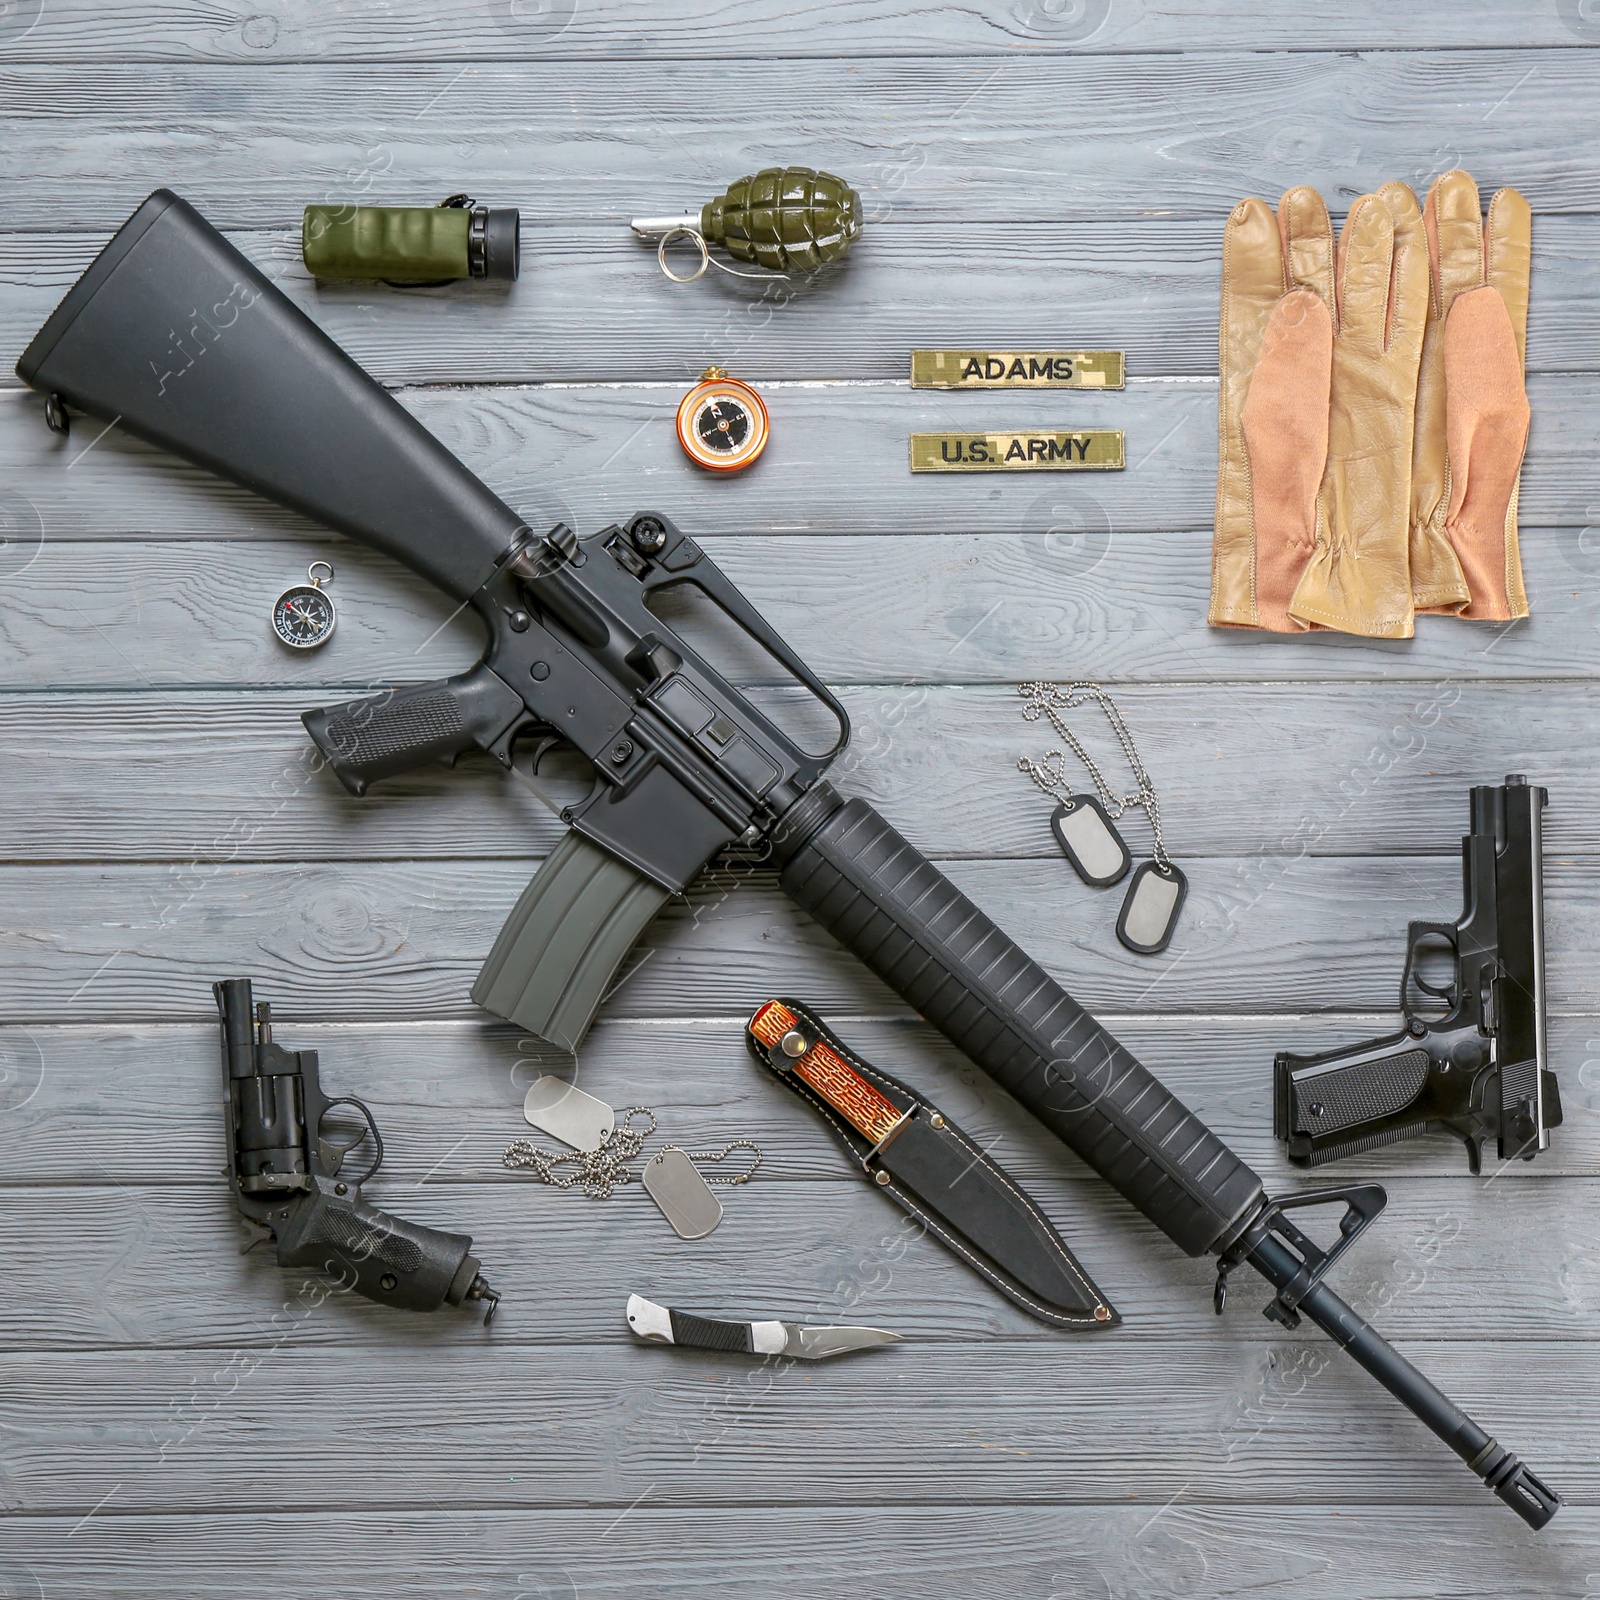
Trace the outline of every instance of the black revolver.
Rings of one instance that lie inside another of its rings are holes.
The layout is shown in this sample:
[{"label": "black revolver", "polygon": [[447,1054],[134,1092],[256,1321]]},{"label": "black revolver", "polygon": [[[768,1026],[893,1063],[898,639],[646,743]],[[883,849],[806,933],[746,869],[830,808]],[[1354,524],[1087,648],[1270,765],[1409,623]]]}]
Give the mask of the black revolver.
[{"label": "black revolver", "polygon": [[[1557,1078],[1547,1067],[1544,967],[1541,819],[1548,792],[1513,773],[1502,786],[1479,785],[1471,789],[1471,833],[1463,837],[1464,912],[1455,924],[1412,921],[1401,982],[1402,1032],[1310,1057],[1280,1052],[1274,1066],[1274,1128],[1295,1163],[1310,1167],[1442,1129],[1464,1141],[1472,1173],[1480,1172],[1482,1143],[1494,1136],[1500,1160],[1531,1159],[1548,1147],[1550,1130],[1562,1120]],[[1431,985],[1417,971],[1420,951],[1440,941],[1453,952],[1454,981]],[[1422,1017],[1414,1008],[1414,989],[1445,1007],[1443,1016]]]},{"label": "black revolver", "polygon": [[[500,1298],[481,1277],[469,1237],[409,1223],[364,1202],[360,1187],[382,1163],[382,1143],[370,1109],[354,1096],[328,1100],[319,1083],[317,1051],[289,1051],[272,1041],[269,1004],[253,1005],[249,979],[231,979],[213,984],[222,1024],[222,1062],[229,1121],[228,1173],[241,1213],[254,1234],[245,1250],[269,1238],[275,1240],[280,1266],[323,1269],[371,1300],[422,1312],[467,1301],[487,1302],[486,1326]],[[364,1132],[344,1144],[322,1130],[326,1112],[337,1106],[352,1106],[367,1123]],[[343,1158],[370,1132],[374,1153],[370,1168],[356,1180],[339,1176]]]}]

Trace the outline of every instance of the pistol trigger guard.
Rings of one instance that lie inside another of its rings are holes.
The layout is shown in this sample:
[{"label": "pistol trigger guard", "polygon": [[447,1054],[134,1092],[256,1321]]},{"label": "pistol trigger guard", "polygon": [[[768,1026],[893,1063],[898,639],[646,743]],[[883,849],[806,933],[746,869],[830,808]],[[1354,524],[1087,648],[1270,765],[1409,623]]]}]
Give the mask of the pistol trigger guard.
[{"label": "pistol trigger guard", "polygon": [[247,1254],[260,1244],[272,1241],[275,1237],[272,1229],[267,1224],[242,1215],[239,1219],[247,1234],[246,1241],[239,1246],[239,1255]]},{"label": "pistol trigger guard", "polygon": [[1463,1127],[1458,1120],[1446,1120],[1440,1123],[1441,1129],[1462,1141],[1467,1154],[1470,1176],[1481,1176],[1482,1156],[1485,1134],[1475,1123]]},{"label": "pistol trigger guard", "polygon": [[1420,921],[1413,921],[1408,926],[1406,956],[1400,984],[1400,1010],[1408,1023],[1421,1020],[1411,1007],[1411,984],[1432,998],[1443,1002],[1453,1012],[1459,1003],[1458,986],[1453,981],[1441,987],[1427,982],[1416,970],[1418,952],[1428,939],[1438,939],[1449,945],[1459,965],[1460,951],[1458,930],[1454,924]]},{"label": "pistol trigger guard", "polygon": [[[326,1164],[329,1151],[337,1152],[329,1170],[329,1176],[338,1176],[344,1158],[369,1132],[374,1144],[374,1155],[370,1166],[360,1177],[341,1180],[355,1190],[374,1176],[380,1166],[384,1156],[382,1140],[373,1114],[363,1101],[352,1095],[324,1101],[316,1123],[315,1133],[318,1143],[319,1155]],[[340,1105],[354,1107],[360,1112],[366,1123],[366,1129],[354,1139],[344,1143],[326,1138],[321,1134],[321,1124],[328,1111]]]}]

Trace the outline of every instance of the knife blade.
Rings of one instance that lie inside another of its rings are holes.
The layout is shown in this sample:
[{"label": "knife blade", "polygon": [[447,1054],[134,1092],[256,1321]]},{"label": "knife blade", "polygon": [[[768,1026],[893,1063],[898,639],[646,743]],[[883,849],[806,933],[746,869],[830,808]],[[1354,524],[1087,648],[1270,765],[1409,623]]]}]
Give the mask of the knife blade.
[{"label": "knife blade", "polygon": [[758,1009],[747,1029],[755,1055],[820,1108],[849,1126],[842,1138],[869,1178],[927,1223],[936,1236],[1025,1308],[1059,1325],[1098,1329],[1117,1325],[1120,1318],[1037,1205],[993,1159],[944,1116],[903,1085],[850,1052],[812,1012],[794,1000],[771,1000]]},{"label": "knife blade", "polygon": [[755,1355],[778,1355],[813,1360],[901,1341],[899,1334],[877,1328],[846,1325],[805,1326],[778,1320],[739,1322],[707,1318],[664,1307],[635,1294],[627,1301],[627,1318],[631,1331],[644,1341]]}]

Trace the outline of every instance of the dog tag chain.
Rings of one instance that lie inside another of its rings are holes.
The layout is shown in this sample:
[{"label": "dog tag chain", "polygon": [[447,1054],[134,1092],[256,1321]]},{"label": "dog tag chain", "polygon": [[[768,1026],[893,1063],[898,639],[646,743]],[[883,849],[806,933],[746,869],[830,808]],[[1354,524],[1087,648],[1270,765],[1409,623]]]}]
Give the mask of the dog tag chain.
[{"label": "dog tag chain", "polygon": [[[1052,748],[1039,762],[1022,756],[1017,767],[1059,803],[1051,819],[1051,830],[1078,875],[1093,887],[1108,887],[1128,876],[1133,859],[1115,823],[1131,808],[1144,809],[1154,838],[1154,856],[1134,869],[1116,926],[1117,939],[1130,951],[1147,955],[1162,952],[1170,941],[1187,892],[1187,881],[1166,850],[1156,791],[1119,708],[1100,685],[1081,681],[1065,685],[1036,682],[1020,685],[1024,719],[1033,723],[1043,716],[1092,777],[1098,796],[1074,790],[1065,774],[1066,750]],[[1065,713],[1092,701],[1099,704],[1120,743],[1137,787],[1120,797],[1112,788],[1103,772],[1065,720]]]},{"label": "dog tag chain", "polygon": [[[512,1142],[502,1157],[508,1168],[531,1170],[539,1180],[555,1188],[580,1188],[593,1198],[607,1198],[618,1188],[637,1178],[681,1238],[699,1239],[713,1231],[722,1218],[722,1208],[709,1185],[738,1186],[748,1181],[760,1165],[764,1154],[752,1140],[738,1138],[717,1151],[686,1152],[674,1145],[663,1146],[638,1172],[630,1165],[658,1125],[652,1108],[631,1106],[618,1115],[602,1102],[548,1076],[540,1078],[529,1091],[524,1108],[528,1122],[575,1148],[563,1153],[550,1152],[525,1139]],[[736,1176],[704,1175],[696,1162],[719,1163],[738,1148],[750,1152],[750,1164]],[[636,1125],[635,1118],[648,1119],[647,1125]]]}]

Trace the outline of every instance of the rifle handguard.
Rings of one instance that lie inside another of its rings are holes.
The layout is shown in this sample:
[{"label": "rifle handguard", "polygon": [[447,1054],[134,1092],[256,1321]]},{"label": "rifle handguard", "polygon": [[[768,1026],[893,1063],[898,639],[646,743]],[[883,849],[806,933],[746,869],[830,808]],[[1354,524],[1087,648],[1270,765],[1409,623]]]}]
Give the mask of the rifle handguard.
[{"label": "rifle handguard", "polygon": [[774,839],[786,892],[1192,1256],[1223,1245],[1264,1202],[1262,1181],[1048,975],[876,812],[860,798],[845,802],[826,784],[817,784],[780,824]]}]

